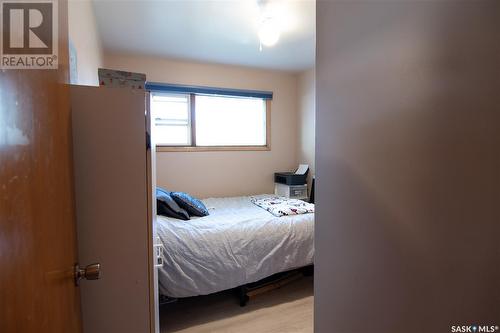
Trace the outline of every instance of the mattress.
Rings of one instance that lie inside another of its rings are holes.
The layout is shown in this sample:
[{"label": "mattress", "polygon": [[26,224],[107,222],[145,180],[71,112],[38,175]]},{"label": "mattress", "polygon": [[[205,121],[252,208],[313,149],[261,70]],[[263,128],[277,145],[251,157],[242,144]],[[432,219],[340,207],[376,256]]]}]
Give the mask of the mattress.
[{"label": "mattress", "polygon": [[252,203],[249,197],[233,197],[231,198],[211,198],[203,200],[210,212],[209,216],[184,221],[161,216],[157,216],[157,233],[164,246],[164,266],[159,268],[159,289],[162,294],[172,297],[185,297],[209,294],[257,281],[276,273],[312,264],[314,255],[314,214],[310,213],[300,215],[277,217]]}]

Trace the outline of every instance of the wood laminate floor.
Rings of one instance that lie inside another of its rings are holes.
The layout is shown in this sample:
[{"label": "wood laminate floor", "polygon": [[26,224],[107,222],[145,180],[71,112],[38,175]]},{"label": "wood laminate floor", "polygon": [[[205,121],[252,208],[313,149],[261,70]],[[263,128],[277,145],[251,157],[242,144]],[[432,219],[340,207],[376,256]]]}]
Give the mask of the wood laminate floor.
[{"label": "wood laminate floor", "polygon": [[177,303],[165,305],[160,308],[161,332],[166,333],[180,332],[199,333],[206,333],[210,332],[223,333],[289,333],[302,332],[306,333],[313,332],[313,277],[304,277],[280,288],[255,297],[246,307],[239,307],[237,297],[229,291],[211,295],[192,298],[180,299]]}]

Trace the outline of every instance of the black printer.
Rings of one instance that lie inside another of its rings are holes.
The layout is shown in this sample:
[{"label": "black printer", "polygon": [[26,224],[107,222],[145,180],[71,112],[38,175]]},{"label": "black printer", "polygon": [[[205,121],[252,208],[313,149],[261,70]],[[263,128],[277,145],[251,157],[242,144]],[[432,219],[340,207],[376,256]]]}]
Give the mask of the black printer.
[{"label": "black printer", "polygon": [[276,183],[288,185],[303,185],[307,183],[307,177],[309,169],[303,174],[297,174],[294,172],[276,172],[274,175],[274,182]]}]

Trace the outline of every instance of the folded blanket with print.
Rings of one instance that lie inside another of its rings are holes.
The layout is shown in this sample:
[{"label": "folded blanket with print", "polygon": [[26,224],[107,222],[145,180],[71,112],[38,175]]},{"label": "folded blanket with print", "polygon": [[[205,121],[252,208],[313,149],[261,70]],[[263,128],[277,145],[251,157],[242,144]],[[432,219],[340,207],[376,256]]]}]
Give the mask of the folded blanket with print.
[{"label": "folded blanket with print", "polygon": [[285,216],[305,214],[310,213],[314,213],[314,204],[305,202],[305,201],[278,196],[266,197],[252,197],[251,200],[254,204],[266,210],[275,216],[280,217]]}]

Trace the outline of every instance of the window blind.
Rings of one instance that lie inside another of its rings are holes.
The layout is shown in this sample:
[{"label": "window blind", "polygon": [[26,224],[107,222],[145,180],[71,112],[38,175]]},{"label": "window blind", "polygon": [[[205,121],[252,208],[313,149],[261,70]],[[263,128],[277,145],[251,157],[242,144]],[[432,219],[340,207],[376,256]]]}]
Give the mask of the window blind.
[{"label": "window blind", "polygon": [[145,89],[150,91],[157,92],[179,93],[184,94],[220,95],[223,96],[248,97],[259,98],[267,100],[271,100],[273,97],[273,92],[266,91],[248,90],[239,89],[219,88],[207,87],[184,85],[170,84],[151,82],[147,82],[145,85]]}]

